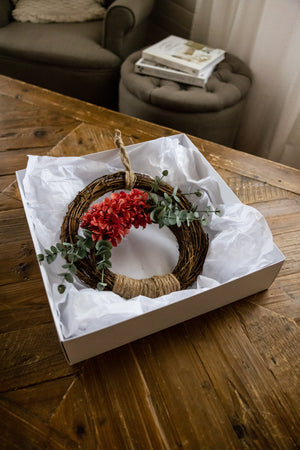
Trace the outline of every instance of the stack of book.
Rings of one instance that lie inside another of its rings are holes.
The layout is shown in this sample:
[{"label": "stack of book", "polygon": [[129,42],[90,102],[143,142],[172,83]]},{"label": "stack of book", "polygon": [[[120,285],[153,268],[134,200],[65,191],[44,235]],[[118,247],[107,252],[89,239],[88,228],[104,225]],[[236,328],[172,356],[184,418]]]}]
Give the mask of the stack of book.
[{"label": "stack of book", "polygon": [[220,49],[210,47],[177,36],[171,35],[166,38],[151,46],[143,50],[142,56],[135,64],[135,72],[138,73],[179,82],[200,87],[204,87],[207,81],[217,64],[225,58],[225,51]]}]

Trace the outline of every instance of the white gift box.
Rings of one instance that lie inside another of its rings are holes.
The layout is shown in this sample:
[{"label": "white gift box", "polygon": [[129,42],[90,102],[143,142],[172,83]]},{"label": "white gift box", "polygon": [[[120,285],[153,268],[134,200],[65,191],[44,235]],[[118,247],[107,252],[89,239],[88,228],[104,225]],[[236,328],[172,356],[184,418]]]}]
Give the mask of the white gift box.
[{"label": "white gift box", "polygon": [[[184,134],[172,136],[129,146],[127,150],[133,171],[147,174],[154,178],[167,168],[170,174],[164,179],[169,185],[177,186],[185,193],[194,192],[199,188],[203,193],[202,198],[189,198],[202,211],[208,206],[221,210],[222,216],[209,215],[208,225],[204,227],[209,236],[209,248],[202,272],[190,288],[152,299],[141,296],[126,300],[109,291],[100,292],[86,286],[79,280],[69,284],[64,294],[58,294],[57,287],[61,280],[57,275],[64,260],[59,256],[53,264],[41,263],[40,268],[54,321],[62,348],[69,363],[73,364],[248,296],[268,288],[278,273],[285,258],[274,243],[268,226],[262,215],[252,207],[242,204],[218,174]],[[120,160],[118,148],[81,157],[67,157],[29,156],[27,168],[17,172],[17,179],[36,254],[44,253],[45,249],[59,242],[60,228],[69,203],[88,184],[98,178],[124,169]],[[112,271],[136,278],[145,278],[171,272],[177,262],[178,253],[176,240],[167,227],[160,230],[153,224],[142,230],[133,230],[112,253]]]}]

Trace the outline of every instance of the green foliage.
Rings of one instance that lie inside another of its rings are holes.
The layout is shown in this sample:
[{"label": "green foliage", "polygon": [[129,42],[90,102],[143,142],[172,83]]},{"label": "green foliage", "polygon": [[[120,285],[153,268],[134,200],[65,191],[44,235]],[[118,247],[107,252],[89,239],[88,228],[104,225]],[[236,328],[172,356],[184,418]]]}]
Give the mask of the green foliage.
[{"label": "green foliage", "polygon": [[[76,235],[77,242],[73,244],[65,242],[56,244],[45,250],[45,254],[38,254],[37,258],[39,262],[43,262],[46,258],[47,263],[50,264],[55,260],[58,254],[59,254],[68,261],[61,266],[65,271],[59,274],[63,281],[71,283],[74,281],[73,275],[76,275],[77,271],[76,265],[74,263],[86,257],[90,250],[95,247],[97,258],[99,261],[96,266],[98,270],[102,272],[102,281],[98,283],[97,288],[98,290],[102,290],[106,287],[106,283],[103,282],[105,268],[111,268],[111,263],[110,261],[112,245],[109,241],[100,240],[95,244],[92,238],[92,232],[86,229],[83,229],[83,235],[85,236]],[[65,284],[61,284],[58,287],[59,293],[63,294],[66,288]]]},{"label": "green foliage", "polygon": [[[162,199],[157,194],[163,178],[164,176],[168,175],[168,171],[164,170],[161,177],[156,176],[151,186],[151,190],[148,196],[149,200],[148,200],[151,211],[150,215],[152,222],[158,224],[160,229],[164,226],[172,226],[177,225],[179,228],[184,222],[189,226],[192,221],[197,220],[201,220],[202,225],[208,225],[208,214],[213,213],[220,215],[220,210],[213,211],[210,206],[204,211],[197,211],[197,205],[192,205],[190,210],[179,209],[180,199],[177,194],[179,188],[175,187],[173,190],[172,195],[165,193]],[[194,195],[198,197],[202,196],[201,190],[197,190],[191,193],[186,193],[183,195]],[[203,213],[201,219],[199,213]]]}]

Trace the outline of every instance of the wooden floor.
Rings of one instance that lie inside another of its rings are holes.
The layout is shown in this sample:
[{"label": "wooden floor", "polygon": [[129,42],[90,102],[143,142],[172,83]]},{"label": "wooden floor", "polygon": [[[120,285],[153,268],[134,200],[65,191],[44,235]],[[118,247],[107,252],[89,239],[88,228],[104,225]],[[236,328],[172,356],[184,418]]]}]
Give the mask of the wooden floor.
[{"label": "wooden floor", "polygon": [[269,290],[193,319],[73,366],[67,365],[58,341],[27,224],[15,181],[15,171],[26,167],[28,154],[47,155],[64,138],[84,123],[100,127],[99,150],[113,147],[114,128],[120,128],[126,145],[176,133],[172,130],[128,117],[52,93],[0,76],[0,285],[0,369],[1,449],[138,449],[293,449],[300,448],[300,362],[299,358],[300,282],[300,172],[293,169],[192,137],[194,143],[243,202],[255,207],[264,214],[273,233],[275,242],[286,257],[283,268]]}]

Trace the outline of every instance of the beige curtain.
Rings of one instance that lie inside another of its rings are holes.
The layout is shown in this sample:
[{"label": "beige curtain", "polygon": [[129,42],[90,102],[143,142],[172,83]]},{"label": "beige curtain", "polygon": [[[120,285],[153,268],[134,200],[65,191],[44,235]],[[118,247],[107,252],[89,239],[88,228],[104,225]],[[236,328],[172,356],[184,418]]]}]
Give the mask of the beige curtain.
[{"label": "beige curtain", "polygon": [[222,48],[244,60],[251,69],[253,74],[253,83],[247,101],[242,123],[236,142],[236,148],[254,154],[295,167],[300,168],[300,0],[197,0],[195,17],[191,33],[191,39],[216,47]]}]

